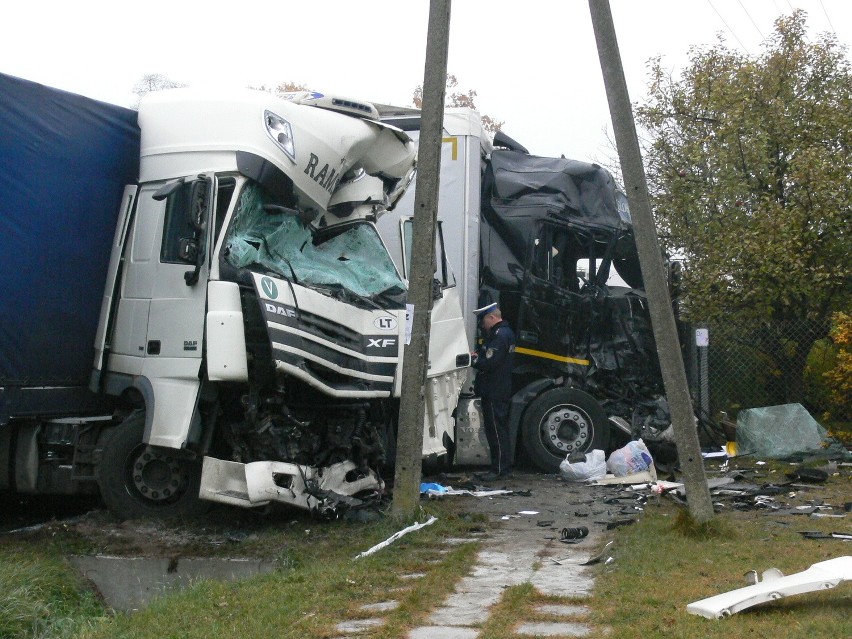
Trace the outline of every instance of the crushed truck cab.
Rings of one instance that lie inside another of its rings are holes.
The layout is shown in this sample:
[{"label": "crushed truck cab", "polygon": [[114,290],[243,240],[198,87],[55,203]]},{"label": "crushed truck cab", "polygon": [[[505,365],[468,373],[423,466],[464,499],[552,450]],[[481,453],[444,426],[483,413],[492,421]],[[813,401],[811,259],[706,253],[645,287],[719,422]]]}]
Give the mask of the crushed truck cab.
[{"label": "crushed truck cab", "polygon": [[[372,104],[313,93],[292,94],[283,99],[261,91],[219,92],[180,88],[146,95],[139,107],[138,180],[123,187],[103,278],[88,395],[99,400],[100,411],[82,416],[76,430],[68,427],[51,440],[47,418],[74,415],[72,405],[49,415],[8,411],[5,432],[16,431],[1,454],[21,460],[20,447],[31,452],[31,475],[49,472],[50,451],[61,445],[73,471],[84,481],[95,480],[107,505],[121,517],[188,514],[199,508],[200,500],[250,507],[279,502],[327,515],[383,493],[381,471],[393,463],[403,360],[408,326],[407,288],[376,229],[376,220],[394,207],[412,181],[416,149],[406,132],[380,121]],[[448,353],[432,359],[428,374],[431,391],[424,426],[424,457],[444,457],[454,438],[453,412],[465,376],[467,347],[459,309],[442,317],[458,336],[441,344]],[[85,442],[87,467],[76,469],[76,441]]]}]

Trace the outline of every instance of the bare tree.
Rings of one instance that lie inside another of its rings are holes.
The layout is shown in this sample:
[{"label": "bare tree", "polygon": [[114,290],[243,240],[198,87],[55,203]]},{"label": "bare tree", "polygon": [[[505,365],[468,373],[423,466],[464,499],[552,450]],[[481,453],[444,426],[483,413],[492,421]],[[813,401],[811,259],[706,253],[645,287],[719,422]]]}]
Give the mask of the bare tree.
[{"label": "bare tree", "polygon": [[[464,107],[477,110],[475,99],[477,95],[476,91],[471,89],[465,90],[457,89],[458,83],[457,77],[451,74],[447,74],[445,100],[445,107]],[[481,121],[483,129],[493,135],[494,133],[502,128],[504,121],[498,121],[486,114],[481,114]],[[422,86],[418,85],[415,89],[412,99],[414,106],[419,109],[422,108]]]},{"label": "bare tree", "polygon": [[137,97],[131,108],[137,109],[142,98],[149,93],[167,89],[187,87],[186,84],[172,80],[163,74],[154,73],[145,75],[133,86],[133,92]]}]

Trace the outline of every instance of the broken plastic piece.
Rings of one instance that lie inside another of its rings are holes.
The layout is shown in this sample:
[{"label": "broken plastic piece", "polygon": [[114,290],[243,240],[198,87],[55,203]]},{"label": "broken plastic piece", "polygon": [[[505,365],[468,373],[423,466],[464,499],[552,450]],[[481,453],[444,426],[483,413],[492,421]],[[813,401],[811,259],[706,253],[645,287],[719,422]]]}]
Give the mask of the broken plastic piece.
[{"label": "broken plastic piece", "polygon": [[449,488],[437,483],[430,483],[424,482],[420,484],[420,494],[424,494],[431,495],[447,493],[452,488]]},{"label": "broken plastic piece", "polygon": [[438,519],[431,515],[427,521],[413,524],[399,531],[384,541],[377,544],[367,550],[356,555],[354,559],[358,559],[370,555],[379,550],[389,545],[398,539],[410,532],[418,530],[433,523]]},{"label": "broken plastic piece", "polygon": [[687,611],[711,619],[722,619],[755,605],[793,595],[833,588],[842,582],[852,580],[852,556],[844,556],[813,564],[805,571],[786,576],[776,569],[764,571],[762,580],[752,585],[688,604]]},{"label": "broken plastic piece", "polygon": [[614,542],[614,540],[609,540],[604,546],[598,554],[581,563],[580,565],[592,565],[598,563],[602,560],[604,556],[607,552],[609,548]]}]

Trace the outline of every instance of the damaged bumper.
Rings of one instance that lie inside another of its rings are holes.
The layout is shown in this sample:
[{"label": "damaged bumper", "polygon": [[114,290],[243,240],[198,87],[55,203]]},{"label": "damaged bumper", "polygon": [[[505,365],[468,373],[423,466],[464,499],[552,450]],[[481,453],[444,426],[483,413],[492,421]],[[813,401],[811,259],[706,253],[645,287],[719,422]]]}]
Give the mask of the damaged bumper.
[{"label": "damaged bumper", "polygon": [[345,461],[326,467],[319,468],[283,462],[264,461],[245,464],[205,456],[203,464],[200,493],[201,499],[247,508],[263,506],[273,502],[281,503],[325,515],[345,506],[355,506],[365,503],[355,494],[364,493],[381,494],[384,488],[384,481],[372,469],[365,475],[359,471],[353,462]]}]

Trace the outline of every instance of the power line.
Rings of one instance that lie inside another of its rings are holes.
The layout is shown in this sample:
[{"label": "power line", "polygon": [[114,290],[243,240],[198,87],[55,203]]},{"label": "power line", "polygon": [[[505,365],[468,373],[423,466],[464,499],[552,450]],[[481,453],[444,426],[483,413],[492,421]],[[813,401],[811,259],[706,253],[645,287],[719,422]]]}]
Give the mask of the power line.
[{"label": "power line", "polygon": [[742,0],[738,0],[738,2],[759,34],[762,40],[766,39],[758,26],[744,5]]},{"label": "power line", "polygon": [[713,4],[712,0],[707,0],[711,7],[718,16],[728,30],[740,45],[745,52],[750,55],[750,53],[743,43],[737,36],[725,20],[721,14],[716,8]]},{"label": "power line", "polygon": [[837,36],[837,33],[834,27],[822,0],[818,0],[820,1],[820,5],[822,8],[832,32]]}]

